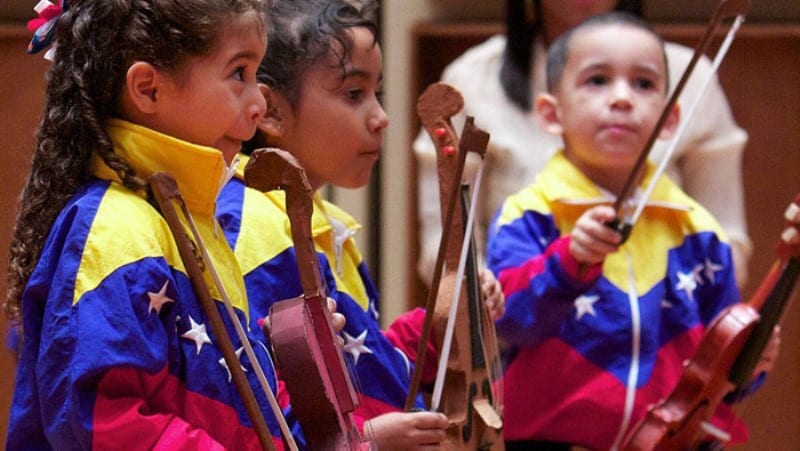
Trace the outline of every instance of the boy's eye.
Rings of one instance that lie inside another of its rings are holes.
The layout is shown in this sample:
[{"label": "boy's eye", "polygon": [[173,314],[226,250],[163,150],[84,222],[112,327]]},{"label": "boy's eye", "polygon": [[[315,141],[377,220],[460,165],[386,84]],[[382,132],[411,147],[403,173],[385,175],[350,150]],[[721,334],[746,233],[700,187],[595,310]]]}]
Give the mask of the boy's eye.
[{"label": "boy's eye", "polygon": [[640,78],[640,79],[635,80],[635,86],[640,89],[647,90],[655,88],[655,84],[652,80],[648,79],[644,79]]},{"label": "boy's eye", "polygon": [[595,85],[600,86],[606,84],[608,78],[602,75],[593,75],[589,77],[588,77],[586,82],[590,85]]}]

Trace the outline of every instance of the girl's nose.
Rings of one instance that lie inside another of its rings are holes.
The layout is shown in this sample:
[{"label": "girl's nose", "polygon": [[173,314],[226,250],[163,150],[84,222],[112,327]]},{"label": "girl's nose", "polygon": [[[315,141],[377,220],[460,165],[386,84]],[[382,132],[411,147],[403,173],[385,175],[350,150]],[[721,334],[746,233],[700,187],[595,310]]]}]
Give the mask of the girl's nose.
[{"label": "girl's nose", "polygon": [[386,129],[387,125],[388,127],[389,120],[388,116],[382,106],[378,104],[375,111],[370,117],[368,121],[368,126],[371,132],[380,132]]},{"label": "girl's nose", "polygon": [[251,94],[247,108],[247,115],[248,119],[255,123],[259,121],[266,113],[266,100],[264,96],[255,84],[251,91],[254,94]]}]

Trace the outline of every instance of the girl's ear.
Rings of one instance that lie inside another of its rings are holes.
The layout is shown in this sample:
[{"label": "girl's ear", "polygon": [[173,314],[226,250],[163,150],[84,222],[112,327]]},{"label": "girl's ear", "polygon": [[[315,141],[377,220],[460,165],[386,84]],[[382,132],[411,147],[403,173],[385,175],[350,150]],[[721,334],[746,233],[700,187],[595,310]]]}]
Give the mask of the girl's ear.
[{"label": "girl's ear", "polygon": [[280,137],[284,134],[289,123],[289,116],[291,111],[289,103],[283,96],[277,93],[266,85],[259,83],[259,88],[266,101],[266,113],[259,122],[258,129],[267,135],[273,137]]},{"label": "girl's ear", "polygon": [[155,68],[149,63],[143,62],[136,62],[129,67],[126,76],[126,82],[123,95],[123,98],[142,113],[149,114],[156,112],[156,103],[158,96],[158,85],[159,75]]},{"label": "girl's ear", "polygon": [[543,93],[538,96],[535,101],[534,108],[538,122],[543,130],[551,134],[560,135],[563,133],[563,128],[560,120],[558,100],[552,95],[548,93]]},{"label": "girl's ear", "polygon": [[666,120],[663,125],[658,137],[660,139],[668,139],[672,138],[677,130],[680,120],[680,107],[678,103],[675,103],[672,109],[668,115]]}]

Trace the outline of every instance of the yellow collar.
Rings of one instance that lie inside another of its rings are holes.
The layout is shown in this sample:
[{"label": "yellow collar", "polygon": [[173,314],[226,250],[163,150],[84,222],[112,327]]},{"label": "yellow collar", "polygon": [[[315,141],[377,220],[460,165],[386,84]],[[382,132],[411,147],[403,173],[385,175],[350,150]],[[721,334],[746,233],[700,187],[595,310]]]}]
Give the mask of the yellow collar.
[{"label": "yellow collar", "polygon": [[[112,119],[107,122],[107,131],[113,143],[115,153],[129,164],[139,176],[145,178],[156,172],[167,172],[175,178],[182,196],[190,211],[207,214],[214,214],[216,198],[225,181],[228,168],[220,151],[210,147],[196,145],[120,119]],[[120,177],[95,153],[92,163],[92,173],[99,178],[120,182]]]}]

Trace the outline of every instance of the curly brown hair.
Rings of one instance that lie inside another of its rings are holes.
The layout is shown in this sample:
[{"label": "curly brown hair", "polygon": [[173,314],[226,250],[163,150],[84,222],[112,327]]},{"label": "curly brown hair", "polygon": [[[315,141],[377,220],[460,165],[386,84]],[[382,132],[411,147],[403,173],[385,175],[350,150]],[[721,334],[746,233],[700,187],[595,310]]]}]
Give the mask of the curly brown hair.
[{"label": "curly brown hair", "polygon": [[10,245],[7,293],[4,308],[8,318],[20,326],[22,294],[39,258],[50,229],[59,213],[69,200],[90,178],[90,163],[93,153],[99,155],[109,167],[116,171],[125,186],[134,191],[145,191],[146,184],[116,152],[104,127],[107,118],[118,116],[119,98],[124,85],[127,69],[133,62],[144,61],[164,71],[178,71],[190,59],[211,53],[223,28],[241,14],[256,13],[266,27],[267,0],[73,0],[58,21],[55,38],[57,46],[53,63],[48,72],[43,116],[37,131],[31,171],[22,192],[19,211]]}]

